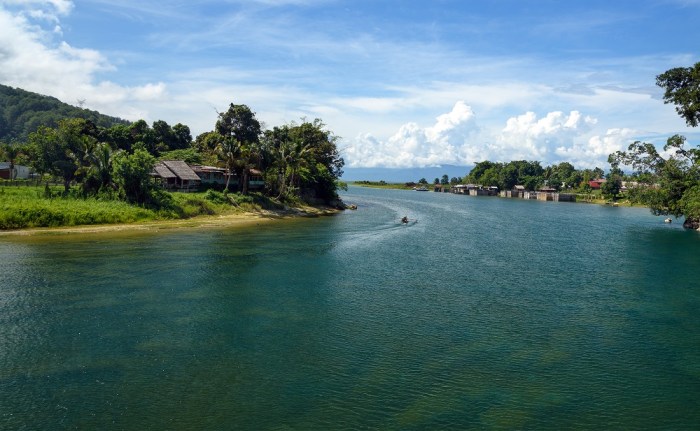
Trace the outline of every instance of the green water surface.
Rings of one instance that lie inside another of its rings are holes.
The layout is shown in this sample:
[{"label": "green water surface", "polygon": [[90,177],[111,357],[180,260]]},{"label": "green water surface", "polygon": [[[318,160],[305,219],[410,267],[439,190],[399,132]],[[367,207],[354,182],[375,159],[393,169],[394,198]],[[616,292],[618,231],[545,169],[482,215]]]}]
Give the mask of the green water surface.
[{"label": "green water surface", "polygon": [[[0,238],[0,430],[111,429],[142,430],[316,430],[341,429],[423,430],[444,429],[623,429],[700,430],[700,233],[664,223],[645,209],[353,188],[343,197],[360,208],[332,217],[275,222],[248,229],[182,230],[154,234]],[[405,226],[398,222],[403,215],[418,221]]]}]

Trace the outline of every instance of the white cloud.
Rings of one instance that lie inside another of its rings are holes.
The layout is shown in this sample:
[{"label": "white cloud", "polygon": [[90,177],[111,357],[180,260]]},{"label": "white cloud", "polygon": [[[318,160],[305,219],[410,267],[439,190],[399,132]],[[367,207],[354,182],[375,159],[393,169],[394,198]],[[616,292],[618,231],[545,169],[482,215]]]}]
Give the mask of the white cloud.
[{"label": "white cloud", "polygon": [[497,158],[500,161],[519,160],[523,159],[530,160],[546,160],[551,159],[557,148],[567,147],[572,144],[574,140],[588,132],[597,121],[589,116],[584,117],[579,111],[572,111],[567,115],[559,111],[549,113],[539,120],[534,112],[528,112],[517,117],[508,118],[506,126],[496,140],[498,153]]},{"label": "white cloud", "polygon": [[568,147],[563,146],[556,149],[555,152],[562,161],[568,161],[578,168],[585,168],[602,167],[606,165],[608,156],[613,152],[626,150],[630,142],[634,141],[635,131],[627,128],[615,128],[613,129],[608,129],[603,136],[598,135],[590,137],[585,143],[576,143],[572,146]]},{"label": "white cloud", "polygon": [[438,116],[434,125],[423,129],[417,123],[407,123],[401,126],[397,132],[385,141],[380,140],[370,134],[363,134],[356,138],[343,152],[350,167],[415,167],[434,166],[444,164],[464,164],[464,148],[468,141],[478,130],[472,108],[462,101],[458,101],[454,106],[451,112]]},{"label": "white cloud", "polygon": [[[61,35],[58,15],[70,14],[74,3],[62,0],[42,1],[32,1],[4,0],[0,5],[0,83],[43,94],[51,95],[71,104],[80,99],[86,99],[86,106],[114,115],[122,115],[131,120],[149,116],[145,105],[137,106],[145,102],[167,99],[165,83],[150,83],[140,86],[127,87],[99,79],[99,73],[116,69],[101,52],[91,49],[77,48],[62,40],[54,40]],[[23,12],[13,13],[1,6],[20,6],[31,8]],[[48,30],[41,27],[41,22],[48,22]]]},{"label": "white cloud", "polygon": [[74,5],[72,1],[68,0],[0,0],[0,5],[15,6],[19,6],[26,9],[30,9],[30,11],[34,11],[38,10],[33,8],[43,9],[47,8],[61,15],[66,15],[73,9]]},{"label": "white cloud", "polygon": [[626,148],[636,132],[627,128],[608,129],[603,135],[595,134],[596,119],[576,111],[566,114],[560,111],[553,111],[540,118],[532,111],[507,119],[505,126],[499,131],[491,131],[477,127],[474,113],[471,107],[460,101],[456,103],[450,112],[437,117],[435,124],[423,129],[415,123],[406,123],[390,138],[383,140],[369,134],[360,135],[343,152],[349,167],[421,167],[447,164],[468,165],[485,160],[504,162],[515,160],[536,160],[546,164],[568,161],[578,168],[605,166],[609,154]]}]

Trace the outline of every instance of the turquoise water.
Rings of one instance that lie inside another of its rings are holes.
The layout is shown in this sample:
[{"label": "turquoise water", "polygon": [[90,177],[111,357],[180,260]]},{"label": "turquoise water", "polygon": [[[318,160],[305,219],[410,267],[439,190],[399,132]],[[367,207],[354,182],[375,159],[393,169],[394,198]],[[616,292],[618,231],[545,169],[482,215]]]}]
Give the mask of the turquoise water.
[{"label": "turquoise water", "polygon": [[[700,233],[681,230],[679,222],[667,225],[644,209],[351,188],[343,197],[360,208],[333,217],[273,222],[256,228],[187,230],[135,235],[112,234],[0,239],[0,430],[73,429],[209,429],[294,430],[358,429],[413,430],[442,429],[700,429]],[[404,214],[419,221],[403,227],[398,221]]]}]

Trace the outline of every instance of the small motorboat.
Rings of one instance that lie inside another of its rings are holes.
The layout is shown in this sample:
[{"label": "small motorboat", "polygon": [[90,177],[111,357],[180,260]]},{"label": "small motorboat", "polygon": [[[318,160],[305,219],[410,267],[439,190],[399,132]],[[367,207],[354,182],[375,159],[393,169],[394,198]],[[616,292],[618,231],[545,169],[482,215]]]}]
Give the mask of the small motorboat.
[{"label": "small motorboat", "polygon": [[404,225],[414,224],[418,222],[418,220],[416,219],[410,219],[406,216],[405,216],[400,219],[400,223]]},{"label": "small motorboat", "polygon": [[672,223],[672,219],[670,217],[668,218],[667,218],[663,221],[666,223]]}]

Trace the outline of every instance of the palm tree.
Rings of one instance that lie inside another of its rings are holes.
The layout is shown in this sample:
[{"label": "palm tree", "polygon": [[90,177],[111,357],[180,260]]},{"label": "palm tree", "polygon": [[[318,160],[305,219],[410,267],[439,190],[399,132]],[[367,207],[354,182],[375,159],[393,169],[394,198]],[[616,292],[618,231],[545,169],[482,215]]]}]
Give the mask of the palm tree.
[{"label": "palm tree", "polygon": [[98,143],[84,156],[87,163],[87,167],[85,171],[85,179],[84,188],[86,192],[98,192],[99,190],[112,184],[112,160],[113,152],[108,143]]},{"label": "palm tree", "polygon": [[289,188],[294,188],[295,182],[299,181],[298,175],[301,169],[308,163],[307,156],[310,152],[312,147],[300,139],[295,139],[297,140],[288,141],[288,147],[286,153],[286,158],[285,163],[287,167]]},{"label": "palm tree", "polygon": [[226,180],[225,189],[228,190],[231,176],[234,171],[235,165],[241,154],[241,146],[239,141],[232,137],[224,137],[217,147],[217,153],[220,159],[221,159],[225,162],[228,173]]},{"label": "palm tree", "polygon": [[10,180],[14,180],[16,177],[15,166],[15,162],[18,156],[22,153],[22,149],[19,146],[10,144],[4,144],[2,147],[2,151],[5,155],[9,162],[9,168]]}]

